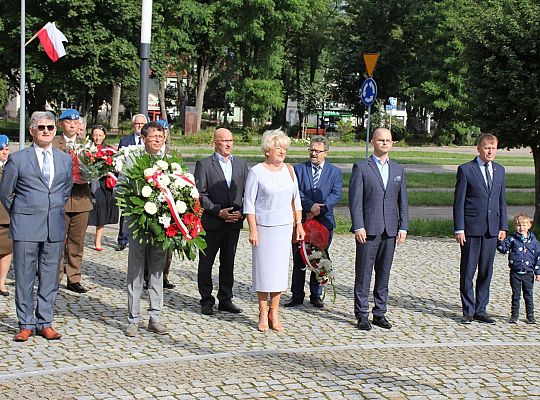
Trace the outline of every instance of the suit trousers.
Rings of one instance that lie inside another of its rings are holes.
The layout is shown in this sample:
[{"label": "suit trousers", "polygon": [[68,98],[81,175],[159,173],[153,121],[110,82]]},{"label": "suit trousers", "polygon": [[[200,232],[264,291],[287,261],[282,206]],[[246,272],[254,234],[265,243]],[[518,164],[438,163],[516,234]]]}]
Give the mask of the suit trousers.
[{"label": "suit trousers", "polygon": [[369,312],[369,296],[372,272],[375,271],[375,280],[373,292],[374,302],[373,315],[379,317],[384,316],[387,311],[387,304],[389,289],[389,279],[396,243],[396,236],[389,237],[385,231],[382,235],[372,236],[368,235],[366,243],[362,244],[355,240],[356,244],[355,275],[354,298],[354,310],[356,319],[360,319],[368,316]]},{"label": "suit trousers", "polygon": [[66,235],[65,246],[61,258],[64,262],[61,264],[59,274],[59,282],[63,281],[62,280],[65,272],[67,276],[67,282],[72,284],[81,282],[81,265],[84,248],[84,240],[88,224],[89,211],[83,212],[66,212]]},{"label": "suit trousers", "polygon": [[198,287],[201,298],[200,305],[215,304],[215,299],[212,295],[213,286],[212,279],[212,269],[218,250],[219,252],[219,287],[217,295],[219,302],[228,302],[233,298],[234,270],[235,255],[240,231],[237,229],[230,229],[226,227],[219,230],[207,230],[205,238],[207,245],[204,253],[199,252],[198,275]]},{"label": "suit trousers", "polygon": [[[163,271],[163,281],[168,280],[169,275],[172,262],[172,260],[174,253],[173,251],[167,251],[167,257],[164,270]],[[148,274],[149,276],[148,267],[148,261],[147,261],[145,266],[144,273],[144,281],[148,283]]]},{"label": "suit trousers", "polygon": [[[17,315],[20,329],[41,329],[51,326],[53,318],[53,309],[59,286],[58,273],[60,262],[63,242],[35,242],[13,241],[13,256],[16,285],[15,298]],[[37,273],[38,278],[37,303],[34,316],[34,285]]]},{"label": "suit trousers", "polygon": [[151,245],[144,242],[139,244],[139,239],[129,238],[127,282],[128,304],[128,322],[137,324],[141,321],[140,300],[143,289],[144,273],[144,269],[147,259],[149,271],[149,285],[148,289],[149,301],[148,315],[154,321],[159,321],[160,316],[163,303],[163,270],[165,266],[166,258],[166,252],[160,244],[156,245]]},{"label": "suit trousers", "polygon": [[[489,294],[490,284],[493,272],[493,265],[498,237],[485,235],[483,236],[466,236],[466,242],[461,248],[460,275],[460,292],[462,304],[463,316],[485,315],[487,306],[489,302]],[[477,273],[476,284],[476,289],[473,288],[473,281],[475,273]]]},{"label": "suit trousers", "polygon": [[[304,288],[306,272],[306,267],[302,260],[297,243],[292,243],[293,257],[293,267],[291,283],[291,290],[293,299],[300,302],[304,300],[305,295]],[[323,290],[316,278],[316,274],[311,271],[309,280],[310,292],[310,299],[321,298]],[[329,241],[327,251],[330,246],[333,236],[333,230],[329,230]]]},{"label": "suit trousers", "polygon": [[122,214],[119,219],[119,231],[118,235],[117,240],[118,245],[123,246],[127,245],[128,243],[128,235],[125,231],[124,224],[124,217]]}]

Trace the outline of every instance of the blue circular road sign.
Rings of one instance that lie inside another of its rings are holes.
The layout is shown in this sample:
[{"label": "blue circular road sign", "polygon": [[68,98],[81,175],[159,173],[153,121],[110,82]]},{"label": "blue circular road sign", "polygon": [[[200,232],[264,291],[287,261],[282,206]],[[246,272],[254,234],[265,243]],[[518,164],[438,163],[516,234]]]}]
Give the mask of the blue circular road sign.
[{"label": "blue circular road sign", "polygon": [[364,105],[367,107],[371,106],[375,101],[377,96],[377,86],[375,80],[371,78],[367,78],[363,83],[361,89],[361,99]]}]

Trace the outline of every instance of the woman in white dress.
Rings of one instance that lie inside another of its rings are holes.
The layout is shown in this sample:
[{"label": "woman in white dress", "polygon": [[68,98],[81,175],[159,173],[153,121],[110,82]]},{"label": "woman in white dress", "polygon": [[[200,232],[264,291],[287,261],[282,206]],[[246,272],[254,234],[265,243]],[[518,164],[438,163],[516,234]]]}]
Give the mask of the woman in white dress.
[{"label": "woman in white dress", "polygon": [[[249,241],[252,246],[252,273],[253,289],[257,292],[259,307],[259,318],[258,329],[262,332],[268,331],[269,327],[278,333],[283,327],[279,320],[278,314],[281,292],[288,287],[289,264],[293,223],[297,228],[296,235],[298,240],[302,240],[304,236],[301,220],[301,202],[296,177],[290,166],[284,163],[290,139],[282,130],[271,130],[264,133],[261,147],[266,159],[263,163],[258,164],[250,170],[245,187],[244,213],[247,217],[249,228]],[[292,201],[294,202],[297,213],[293,214]],[[268,297],[270,297],[270,306],[268,309]]]}]

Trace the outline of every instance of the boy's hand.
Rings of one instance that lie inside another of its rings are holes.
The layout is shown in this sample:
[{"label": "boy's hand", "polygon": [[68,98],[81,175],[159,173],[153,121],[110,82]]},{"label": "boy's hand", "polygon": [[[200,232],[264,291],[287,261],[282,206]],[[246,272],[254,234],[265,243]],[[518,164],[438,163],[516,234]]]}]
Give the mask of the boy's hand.
[{"label": "boy's hand", "polygon": [[540,281],[540,275],[536,275],[535,278],[536,281]]}]

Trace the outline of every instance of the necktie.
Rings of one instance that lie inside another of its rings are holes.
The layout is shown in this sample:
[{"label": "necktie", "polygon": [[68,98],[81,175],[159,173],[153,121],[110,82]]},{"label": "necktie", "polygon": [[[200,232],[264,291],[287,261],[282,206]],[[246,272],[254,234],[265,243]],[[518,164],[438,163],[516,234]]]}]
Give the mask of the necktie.
[{"label": "necktie", "polygon": [[313,169],[314,167],[313,182],[313,187],[316,188],[317,188],[320,176],[320,172],[321,168],[320,166],[315,166],[314,164]]},{"label": "necktie", "polygon": [[47,151],[43,151],[42,153],[43,155],[43,159],[42,172],[44,176],[48,186],[50,187],[50,169],[48,153]]},{"label": "necktie", "polygon": [[491,189],[492,184],[492,180],[490,172],[488,167],[489,165],[489,163],[485,163],[484,165],[485,169],[486,179],[488,191],[492,190]]},{"label": "necktie", "polygon": [[138,143],[136,144],[141,145],[142,144],[141,137],[142,136],[138,136],[137,139],[137,140]]}]

